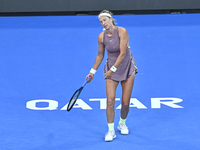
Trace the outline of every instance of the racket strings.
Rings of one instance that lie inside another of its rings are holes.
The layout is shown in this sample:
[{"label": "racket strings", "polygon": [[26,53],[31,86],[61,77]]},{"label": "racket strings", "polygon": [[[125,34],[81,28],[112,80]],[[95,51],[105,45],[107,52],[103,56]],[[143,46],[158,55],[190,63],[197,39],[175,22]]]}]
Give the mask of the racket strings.
[{"label": "racket strings", "polygon": [[76,101],[78,98],[83,88],[82,86],[81,88],[76,91],[71,98],[67,108],[68,111],[71,110],[74,105],[75,105]]}]

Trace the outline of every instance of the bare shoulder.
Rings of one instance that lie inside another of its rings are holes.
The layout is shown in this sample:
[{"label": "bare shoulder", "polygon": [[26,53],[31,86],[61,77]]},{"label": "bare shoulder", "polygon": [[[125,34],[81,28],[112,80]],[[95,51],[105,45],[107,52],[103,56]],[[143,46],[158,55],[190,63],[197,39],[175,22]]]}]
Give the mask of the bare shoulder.
[{"label": "bare shoulder", "polygon": [[119,35],[127,35],[128,34],[127,30],[123,27],[118,27]]},{"label": "bare shoulder", "polygon": [[104,32],[101,32],[98,37],[98,41],[99,43],[103,43],[103,40]]}]

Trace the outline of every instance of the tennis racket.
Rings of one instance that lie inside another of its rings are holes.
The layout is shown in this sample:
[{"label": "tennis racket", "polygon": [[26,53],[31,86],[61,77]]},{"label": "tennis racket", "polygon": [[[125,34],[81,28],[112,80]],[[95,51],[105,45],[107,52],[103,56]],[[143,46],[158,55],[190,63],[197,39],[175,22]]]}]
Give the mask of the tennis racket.
[{"label": "tennis racket", "polygon": [[71,98],[69,102],[67,107],[67,111],[70,111],[72,109],[76,102],[81,92],[87,83],[90,78],[91,80],[91,76],[89,76],[85,81],[81,87],[77,90],[75,92]]}]

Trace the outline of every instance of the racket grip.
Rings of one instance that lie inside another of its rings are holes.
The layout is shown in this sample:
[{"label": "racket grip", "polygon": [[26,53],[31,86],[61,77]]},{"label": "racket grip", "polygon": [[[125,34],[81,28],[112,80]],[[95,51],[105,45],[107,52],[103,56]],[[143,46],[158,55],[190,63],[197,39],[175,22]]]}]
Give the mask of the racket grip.
[{"label": "racket grip", "polygon": [[87,83],[90,78],[91,80],[91,76],[89,75],[82,86],[83,88]]}]

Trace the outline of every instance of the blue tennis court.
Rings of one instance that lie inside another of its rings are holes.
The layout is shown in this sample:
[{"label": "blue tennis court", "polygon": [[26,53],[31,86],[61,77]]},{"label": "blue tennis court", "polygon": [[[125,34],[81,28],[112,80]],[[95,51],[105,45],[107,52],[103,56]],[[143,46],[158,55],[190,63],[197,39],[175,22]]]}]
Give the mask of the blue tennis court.
[{"label": "blue tennis court", "polygon": [[69,112],[66,111],[66,106],[74,91],[81,86],[94,63],[98,47],[97,38],[102,29],[97,16],[55,16],[9,17],[0,17],[0,97],[0,150],[108,150],[196,150],[200,149],[200,122],[199,118],[200,112],[199,105],[200,73],[199,69],[200,59],[200,14],[184,14],[170,15],[113,15],[119,25],[126,28],[129,34],[131,50],[136,61],[139,73],[136,76],[127,123],[130,131],[130,135],[121,135],[117,128],[120,115],[120,110],[121,88],[119,83],[116,96],[115,127],[117,138],[110,142],[104,142],[104,136],[107,131],[106,108],[106,96],[105,83],[103,71],[107,56],[106,55],[92,82],[85,87],[79,98],[75,107]]}]

